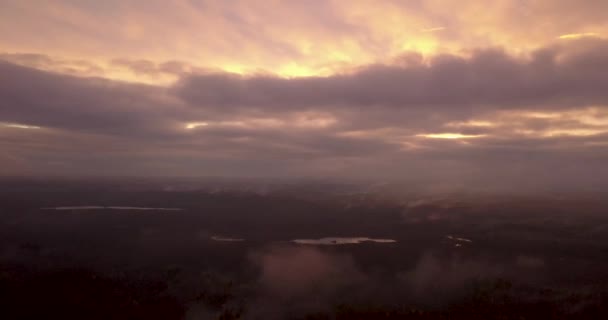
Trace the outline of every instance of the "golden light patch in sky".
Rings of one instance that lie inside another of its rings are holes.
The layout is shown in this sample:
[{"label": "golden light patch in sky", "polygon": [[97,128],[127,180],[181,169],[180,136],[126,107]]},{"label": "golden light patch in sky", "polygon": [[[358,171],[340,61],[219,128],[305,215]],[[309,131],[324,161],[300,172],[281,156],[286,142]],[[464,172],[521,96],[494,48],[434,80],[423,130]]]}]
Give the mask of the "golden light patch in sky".
[{"label": "golden light patch in sky", "polygon": [[410,134],[402,129],[400,128],[389,127],[385,128],[379,128],[363,130],[354,130],[339,132],[336,136],[343,137],[355,138],[366,139],[374,139],[381,140],[389,142],[399,142],[405,138],[409,138]]},{"label": "golden light patch in sky", "polygon": [[603,108],[597,107],[589,107],[585,109],[557,111],[515,111],[499,112],[488,116],[484,118],[474,119],[461,122],[450,122],[445,125],[447,127],[462,128],[484,128],[490,131],[494,137],[506,137],[513,134],[539,138],[547,138],[563,136],[576,136],[580,137],[597,135],[601,134],[608,133],[608,113]]},{"label": "golden light patch in sky", "polygon": [[599,129],[552,129],[539,133],[543,137],[549,137],[570,136],[574,136],[581,137],[592,136],[607,133],[608,129],[603,129],[605,130]]},{"label": "golden light patch in sky", "polygon": [[478,138],[486,136],[486,135],[481,134],[477,135],[472,135],[456,133],[435,133],[433,134],[417,134],[416,137],[430,138],[433,139],[467,139]]},{"label": "golden light patch in sky", "polygon": [[23,124],[15,123],[4,123],[3,126],[8,128],[23,129],[41,129],[41,127],[37,126]]},{"label": "golden light patch in sky", "polygon": [[450,122],[446,124],[446,127],[492,127],[498,125],[495,123],[490,121],[480,120],[468,120],[470,121],[458,122]]},{"label": "golden light patch in sky", "polygon": [[194,129],[200,127],[208,126],[210,124],[206,122],[190,122],[192,123],[187,123],[185,126],[186,129]]},{"label": "golden light patch in sky", "polygon": [[232,120],[196,122],[190,122],[185,124],[185,129],[195,129],[200,127],[219,128],[235,128],[258,129],[283,129],[288,128],[311,129],[320,129],[329,127],[337,123],[337,118],[327,114],[311,112],[301,112],[287,116],[284,118],[244,118]]},{"label": "golden light patch in sky", "polygon": [[598,37],[599,35],[598,33],[592,32],[588,32],[586,33],[574,33],[561,35],[557,38],[562,39],[578,39],[588,37]]},{"label": "golden light patch in sky", "polygon": [[537,111],[533,112],[522,111],[518,112],[511,112],[503,113],[502,117],[512,118],[510,119],[520,118],[549,120],[556,120],[575,121],[584,125],[599,126],[608,126],[608,112],[607,112],[601,108],[595,107],[582,108],[584,109],[547,112],[541,112]]},{"label": "golden light patch in sky", "polygon": [[276,74],[280,76],[289,78],[294,77],[308,77],[318,75],[321,73],[319,70],[315,70],[312,68],[292,62],[286,65],[280,67],[276,70]]},{"label": "golden light patch in sky", "polygon": [[565,113],[555,112],[551,112],[529,111],[523,111],[517,112],[518,111],[514,112],[508,113],[505,115],[512,117],[534,118],[539,119],[553,119],[561,117]]}]

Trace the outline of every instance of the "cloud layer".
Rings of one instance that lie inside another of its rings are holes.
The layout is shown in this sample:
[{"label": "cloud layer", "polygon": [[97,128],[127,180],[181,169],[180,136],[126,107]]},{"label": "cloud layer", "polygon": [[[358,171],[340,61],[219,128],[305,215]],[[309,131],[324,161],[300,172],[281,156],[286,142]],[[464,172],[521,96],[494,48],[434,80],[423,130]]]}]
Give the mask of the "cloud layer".
[{"label": "cloud layer", "polygon": [[[0,50],[12,53],[45,53],[65,62],[70,59],[81,61],[84,57],[94,64],[113,67],[108,76],[122,78],[137,79],[143,76],[116,67],[127,59],[138,70],[153,70],[152,66],[173,60],[202,67],[249,73],[261,69],[288,76],[331,74],[341,67],[383,62],[405,51],[416,51],[424,54],[453,53],[480,47],[503,46],[515,53],[542,47],[555,40],[565,40],[583,36],[607,36],[608,28],[604,14],[608,9],[604,0],[590,0],[581,5],[568,0],[543,0],[533,1],[499,0],[490,7],[480,0],[467,0],[450,3],[434,0],[396,1],[389,0],[348,2],[332,0],[317,0],[302,2],[272,0],[261,3],[254,1],[180,0],[169,3],[160,0],[142,1],[80,1],[58,0],[32,3],[15,0],[4,0],[0,12]],[[148,59],[151,63],[132,62]],[[147,79],[158,81],[161,77]]]},{"label": "cloud layer", "polygon": [[[3,175],[52,174],[67,175],[217,175],[283,177],[329,177],[386,178],[469,186],[546,187],[598,187],[607,175],[608,119],[608,42],[598,37],[581,35],[523,52],[497,47],[468,50],[460,53],[423,54],[419,52],[401,53],[398,58],[344,69],[327,75],[291,78],[265,72],[242,75],[223,71],[219,68],[203,68],[178,60],[115,59],[109,64],[60,59],[45,54],[4,54],[0,63],[0,140],[4,152],[0,157]],[[147,84],[108,79],[102,75],[124,69],[142,75],[165,75],[176,78],[175,83]],[[336,29],[350,30],[351,25],[335,25]],[[437,32],[448,31],[437,27],[428,27]]]}]

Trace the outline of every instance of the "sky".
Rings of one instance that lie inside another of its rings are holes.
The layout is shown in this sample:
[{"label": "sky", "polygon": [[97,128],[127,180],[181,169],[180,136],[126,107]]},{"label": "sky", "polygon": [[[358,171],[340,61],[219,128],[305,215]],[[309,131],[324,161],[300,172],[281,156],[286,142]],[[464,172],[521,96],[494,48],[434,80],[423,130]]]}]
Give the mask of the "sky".
[{"label": "sky", "polygon": [[124,176],[337,177],[397,179],[459,185],[554,186],[591,187],[608,181],[608,2],[603,0],[572,1],[566,0],[429,1],[365,0],[256,1],[236,0],[120,0],[58,0],[40,1],[0,0],[0,175]]}]

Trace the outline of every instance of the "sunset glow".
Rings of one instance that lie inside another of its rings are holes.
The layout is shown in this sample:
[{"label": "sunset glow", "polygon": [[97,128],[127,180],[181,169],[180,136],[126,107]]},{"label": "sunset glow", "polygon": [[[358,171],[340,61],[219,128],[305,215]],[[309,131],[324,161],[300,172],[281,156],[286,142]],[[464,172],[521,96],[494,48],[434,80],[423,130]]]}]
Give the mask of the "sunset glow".
[{"label": "sunset glow", "polygon": [[439,139],[464,139],[479,138],[485,136],[483,135],[470,135],[455,133],[438,133],[434,134],[419,134],[415,136],[426,138]]},{"label": "sunset glow", "polygon": [[[539,154],[534,161],[551,162],[574,149],[585,148],[588,157],[602,157],[608,131],[608,39],[608,25],[603,14],[608,8],[602,1],[581,4],[565,1],[526,1],[500,0],[491,6],[480,0],[450,1],[334,1],[218,1],[214,0],[140,1],[32,1],[4,0],[0,8],[0,125],[6,164],[52,172],[77,167],[87,173],[90,156],[109,159],[98,164],[116,163],[110,171],[167,172],[177,175],[232,173],[251,174],[362,175],[379,170],[390,176],[416,166],[469,167],[468,161],[488,156],[488,168],[500,162],[493,154],[511,153],[514,158],[528,159],[527,152]],[[386,166],[386,162],[404,164],[404,169]],[[479,158],[462,156],[468,153],[477,154]],[[66,164],[57,169],[52,163]]]}]

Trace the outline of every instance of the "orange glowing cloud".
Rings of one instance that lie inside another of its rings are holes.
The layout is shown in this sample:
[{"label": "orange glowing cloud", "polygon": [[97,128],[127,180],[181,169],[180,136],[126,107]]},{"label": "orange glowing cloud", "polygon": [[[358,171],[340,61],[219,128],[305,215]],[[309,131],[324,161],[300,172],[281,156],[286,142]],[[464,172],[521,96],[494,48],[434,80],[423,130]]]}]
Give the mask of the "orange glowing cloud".
[{"label": "orange glowing cloud", "polygon": [[[416,2],[372,1],[242,1],[165,1],[125,2],[113,0],[102,2],[68,2],[60,1],[34,2],[7,0],[0,11],[0,53],[40,53],[63,60],[62,67],[47,67],[48,70],[138,82],[168,84],[177,78],[168,72],[144,73],[110,63],[117,58],[149,61],[155,64],[176,61],[203,69],[222,70],[242,74],[269,72],[285,77],[327,76],[361,65],[389,62],[405,52],[412,51],[428,56],[444,53],[463,54],[472,48],[503,46],[514,52],[525,52],[552,42],[557,34],[566,39],[602,34],[608,30],[608,26],[597,12],[605,12],[605,5],[577,6],[577,12],[582,11],[580,19],[573,17],[569,24],[547,23],[540,25],[538,21],[561,21],[563,13],[570,12],[572,4],[546,0],[527,3],[516,1],[500,0],[488,7],[483,1],[471,0],[449,2],[433,0]],[[78,67],[76,62],[84,60],[100,68],[95,69]],[[595,31],[591,33],[572,33],[584,27]]]}]

